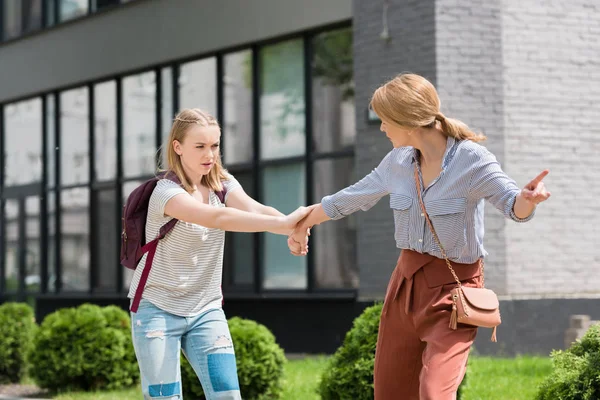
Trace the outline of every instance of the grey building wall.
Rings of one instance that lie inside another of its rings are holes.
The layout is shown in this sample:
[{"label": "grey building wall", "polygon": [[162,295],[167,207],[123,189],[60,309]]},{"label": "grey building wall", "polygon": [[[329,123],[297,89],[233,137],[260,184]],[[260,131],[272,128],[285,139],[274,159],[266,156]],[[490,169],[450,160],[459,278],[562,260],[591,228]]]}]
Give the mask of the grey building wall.
[{"label": "grey building wall", "polygon": [[[458,2],[454,0],[437,0],[435,8],[436,60],[437,89],[442,102],[442,112],[446,115],[463,121],[476,131],[484,133],[488,138],[483,144],[494,153],[505,168],[504,103],[502,66],[502,13],[500,0],[473,0],[466,2]],[[502,214],[493,206],[485,204],[485,247],[489,254],[485,266],[486,285],[500,294],[507,294],[506,255],[506,240],[505,229],[507,222]]]},{"label": "grey building wall", "polygon": [[514,296],[532,295],[561,297],[565,295],[600,295],[600,188],[597,177],[600,166],[600,128],[598,122],[600,111],[600,3],[594,0],[528,1],[504,0],[502,5],[505,111],[506,171],[522,185],[546,167],[551,169],[546,181],[553,195],[549,202],[540,207],[536,218],[523,226],[508,224],[506,228],[509,293]]},{"label": "grey building wall", "polygon": [[170,0],[141,0],[80,20],[59,25],[49,30],[0,46],[0,103],[40,92],[146,67],[156,64],[254,42],[352,18],[352,3],[348,0],[305,0],[301,1],[287,0],[222,0],[209,2],[193,0],[178,0],[176,6]]},{"label": "grey building wall", "polygon": [[[391,143],[379,129],[379,123],[369,124],[366,117],[370,98],[374,90],[381,84],[403,71],[409,71],[421,74],[429,78],[435,85],[435,15],[434,0],[392,1],[387,11],[382,0],[371,1],[353,0],[354,14],[354,76],[356,84],[356,125],[357,133],[355,155],[357,175],[360,179],[369,173],[392,148]],[[377,205],[367,212],[358,212],[358,260],[360,271],[360,282],[359,297],[364,300],[382,299],[390,275],[395,266],[399,251],[395,246],[392,210],[390,210],[388,197],[384,197]],[[381,39],[384,28],[383,20],[387,20],[390,40]]]}]

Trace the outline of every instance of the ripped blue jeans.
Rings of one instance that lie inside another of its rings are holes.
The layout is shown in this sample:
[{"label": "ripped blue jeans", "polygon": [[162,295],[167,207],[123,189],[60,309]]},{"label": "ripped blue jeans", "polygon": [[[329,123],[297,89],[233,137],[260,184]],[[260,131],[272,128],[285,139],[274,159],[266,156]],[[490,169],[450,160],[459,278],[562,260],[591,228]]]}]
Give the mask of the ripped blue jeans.
[{"label": "ripped blue jeans", "polygon": [[133,343],[141,374],[141,382],[144,399],[183,399],[181,380],[180,355],[182,350],[199,378],[207,400],[241,400],[234,350],[225,314],[222,309],[212,309],[194,317],[180,317],[167,312],[155,306],[147,300],[141,299],[137,313],[131,313]]}]

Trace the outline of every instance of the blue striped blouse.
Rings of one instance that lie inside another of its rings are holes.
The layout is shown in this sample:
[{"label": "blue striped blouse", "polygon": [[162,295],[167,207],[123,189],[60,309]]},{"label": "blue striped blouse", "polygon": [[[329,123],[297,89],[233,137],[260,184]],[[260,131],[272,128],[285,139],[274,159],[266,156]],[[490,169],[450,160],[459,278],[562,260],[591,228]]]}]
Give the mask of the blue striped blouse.
[{"label": "blue striped blouse", "polygon": [[[461,263],[472,263],[488,255],[483,246],[484,226],[484,199],[488,201],[507,217],[518,222],[525,222],[531,219],[535,213],[521,220],[514,214],[513,206],[520,189],[513,180],[505,174],[495,156],[484,147],[471,141],[448,138],[440,175],[422,192],[425,207],[450,260]],[[409,249],[443,258],[424,217],[420,207],[414,177],[413,163],[417,162],[417,150],[411,147],[400,147],[392,150],[371,173],[355,184],[322,199],[321,203],[327,216],[335,221],[360,210],[366,211],[376,204],[384,195],[390,194],[389,204],[395,218],[395,237],[397,248]]]}]

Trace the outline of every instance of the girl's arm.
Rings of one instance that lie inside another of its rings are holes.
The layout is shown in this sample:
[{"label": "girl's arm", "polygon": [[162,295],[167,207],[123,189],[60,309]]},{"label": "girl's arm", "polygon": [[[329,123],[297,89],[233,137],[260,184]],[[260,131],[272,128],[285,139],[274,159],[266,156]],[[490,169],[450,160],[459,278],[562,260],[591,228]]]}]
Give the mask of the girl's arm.
[{"label": "girl's arm", "polygon": [[226,203],[227,207],[231,207],[240,210],[258,214],[274,216],[284,216],[284,214],[272,207],[264,205],[255,200],[251,197],[240,187],[234,191],[230,192],[227,197]]},{"label": "girl's arm", "polygon": [[228,207],[214,207],[200,202],[190,196],[186,193],[182,193],[174,196],[167,201],[164,210],[164,214],[182,221],[193,223],[209,228],[217,228],[225,231],[242,232],[269,232],[277,234],[288,235],[292,232],[298,222],[302,219],[310,212],[311,208],[305,207],[300,207],[292,213],[286,216],[281,215],[277,216],[256,214]]}]

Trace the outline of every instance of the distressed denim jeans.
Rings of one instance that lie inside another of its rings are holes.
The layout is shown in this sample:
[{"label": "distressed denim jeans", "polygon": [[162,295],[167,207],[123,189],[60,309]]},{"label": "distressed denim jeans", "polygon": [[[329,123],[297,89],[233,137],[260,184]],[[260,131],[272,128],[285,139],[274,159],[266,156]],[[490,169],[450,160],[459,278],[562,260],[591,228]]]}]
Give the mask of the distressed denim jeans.
[{"label": "distressed denim jeans", "polygon": [[160,309],[147,300],[142,299],[137,313],[131,313],[132,333],[134,347],[141,374],[141,382],[144,399],[183,399],[181,382],[180,355],[182,350],[199,378],[207,400],[241,400],[234,350],[225,314],[222,309],[212,309],[194,317],[180,317]]}]

